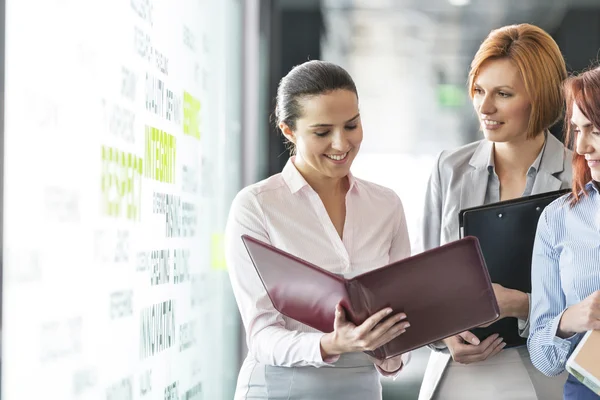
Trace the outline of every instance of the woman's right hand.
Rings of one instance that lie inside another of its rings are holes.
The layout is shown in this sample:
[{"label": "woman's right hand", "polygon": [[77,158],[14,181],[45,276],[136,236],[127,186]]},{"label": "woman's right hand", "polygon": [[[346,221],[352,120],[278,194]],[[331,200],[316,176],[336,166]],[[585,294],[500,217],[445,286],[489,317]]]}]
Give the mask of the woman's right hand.
[{"label": "woman's right hand", "polygon": [[334,331],[324,335],[321,339],[321,351],[323,359],[350,352],[372,351],[385,344],[405,332],[410,325],[406,320],[405,313],[400,313],[390,317],[386,321],[380,322],[392,313],[392,308],[386,308],[374,314],[358,326],[347,320],[342,306],[338,303],[335,310]]},{"label": "woman's right hand", "polygon": [[563,314],[560,321],[557,335],[562,338],[567,338],[579,333],[586,332],[590,330],[600,330],[600,290],[593,293],[581,302],[571,306],[566,309]]}]

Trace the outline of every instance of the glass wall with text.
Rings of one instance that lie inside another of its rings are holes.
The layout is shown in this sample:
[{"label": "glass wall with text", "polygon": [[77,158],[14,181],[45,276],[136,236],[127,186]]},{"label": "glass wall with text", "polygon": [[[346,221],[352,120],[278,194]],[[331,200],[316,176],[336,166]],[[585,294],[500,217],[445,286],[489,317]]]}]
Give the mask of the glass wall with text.
[{"label": "glass wall with text", "polygon": [[3,400],[39,399],[225,399],[233,397],[238,359],[238,319],[223,260],[221,239],[229,203],[240,185],[241,3],[237,0],[100,0],[6,0],[5,108],[2,393]]}]

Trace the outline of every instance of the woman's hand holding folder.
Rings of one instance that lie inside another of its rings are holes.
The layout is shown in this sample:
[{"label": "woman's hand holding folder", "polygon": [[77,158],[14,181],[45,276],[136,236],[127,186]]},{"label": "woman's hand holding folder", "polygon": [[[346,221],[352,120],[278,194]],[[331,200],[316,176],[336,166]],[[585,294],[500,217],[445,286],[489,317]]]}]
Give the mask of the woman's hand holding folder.
[{"label": "woman's hand holding folder", "polygon": [[347,320],[342,306],[338,303],[335,310],[334,331],[324,335],[321,339],[321,353],[324,360],[345,353],[351,352],[372,351],[378,348],[392,340],[406,331],[410,325],[406,320],[406,315],[401,313],[391,316],[392,308],[386,308],[374,314],[358,326]]},{"label": "woman's hand holding folder", "polygon": [[526,320],[529,312],[529,299],[527,294],[518,290],[508,288],[496,283],[492,283],[493,290],[500,310],[500,315],[498,319],[487,324],[482,325],[481,327],[487,327],[497,321],[507,317],[512,317]]}]

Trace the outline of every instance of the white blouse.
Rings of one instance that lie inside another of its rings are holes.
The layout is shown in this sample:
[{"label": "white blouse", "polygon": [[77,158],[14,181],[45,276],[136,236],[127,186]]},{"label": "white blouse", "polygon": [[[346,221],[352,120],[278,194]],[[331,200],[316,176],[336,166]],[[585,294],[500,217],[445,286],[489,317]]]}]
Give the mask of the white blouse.
[{"label": "white blouse", "polygon": [[[346,196],[346,216],[342,240],[338,234],[320,198],[298,171],[290,159],[281,173],[243,189],[235,198],[230,209],[225,238],[226,261],[234,293],[246,331],[249,352],[241,372],[250,371],[256,363],[278,366],[293,367],[307,366],[320,367],[328,365],[335,360],[323,360],[320,351],[320,340],[323,333],[279,313],[273,306],[253,266],[241,239],[241,235],[247,234],[335,273],[351,276],[386,265],[409,256],[411,251],[404,211],[399,197],[390,189],[348,175],[350,186]],[[405,365],[409,358],[407,353],[403,358]]]}]

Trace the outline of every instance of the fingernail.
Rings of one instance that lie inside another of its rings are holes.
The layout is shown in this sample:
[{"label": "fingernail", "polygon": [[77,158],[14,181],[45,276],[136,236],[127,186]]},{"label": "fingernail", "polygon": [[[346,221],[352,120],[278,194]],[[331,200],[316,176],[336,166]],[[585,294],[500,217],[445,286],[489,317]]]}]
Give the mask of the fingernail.
[{"label": "fingernail", "polygon": [[402,313],[400,314],[399,315],[399,320],[402,320],[406,318],[406,314]]},{"label": "fingernail", "polygon": [[506,346],[506,342],[503,342],[501,345],[501,347],[505,347]]},{"label": "fingernail", "polygon": [[392,311],[391,307],[390,309],[388,309],[386,310],[386,314],[390,314]]},{"label": "fingernail", "polygon": [[404,328],[407,328],[411,326],[410,323],[406,322],[404,325]]},{"label": "fingernail", "polygon": [[473,343],[471,344],[478,345],[480,344],[480,340],[477,338],[472,338],[471,342]]}]

